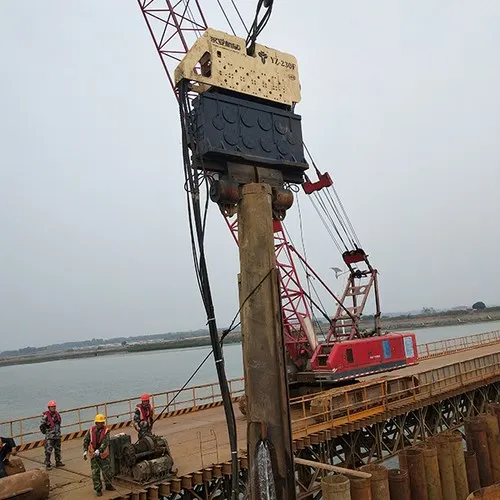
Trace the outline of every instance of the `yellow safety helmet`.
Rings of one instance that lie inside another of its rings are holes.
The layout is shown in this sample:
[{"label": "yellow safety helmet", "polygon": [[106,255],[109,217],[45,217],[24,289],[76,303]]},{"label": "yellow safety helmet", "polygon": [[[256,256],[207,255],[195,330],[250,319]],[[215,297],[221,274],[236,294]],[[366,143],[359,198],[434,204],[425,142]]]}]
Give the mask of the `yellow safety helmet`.
[{"label": "yellow safety helmet", "polygon": [[102,414],[97,414],[95,418],[95,423],[105,423],[105,416]]}]

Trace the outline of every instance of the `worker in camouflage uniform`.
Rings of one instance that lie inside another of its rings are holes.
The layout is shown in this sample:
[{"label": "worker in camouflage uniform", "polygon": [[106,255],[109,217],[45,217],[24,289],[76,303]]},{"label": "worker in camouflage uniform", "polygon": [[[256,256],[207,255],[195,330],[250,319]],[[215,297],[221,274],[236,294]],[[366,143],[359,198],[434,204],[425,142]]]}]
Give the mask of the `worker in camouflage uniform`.
[{"label": "worker in camouflage uniform", "polygon": [[53,450],[55,457],[55,466],[60,467],[64,466],[61,456],[61,417],[56,408],[56,402],[52,400],[47,403],[48,411],[43,412],[39,430],[45,435],[45,440],[44,444],[45,450],[45,465],[48,471],[51,469],[51,457]]},{"label": "worker in camouflage uniform", "polygon": [[138,433],[138,440],[145,436],[152,433],[154,421],[153,409],[150,403],[150,398],[149,394],[145,393],[141,395],[141,403],[137,405],[134,416],[134,427]]},{"label": "worker in camouflage uniform", "polygon": [[14,455],[16,454],[16,446],[15,442],[12,438],[4,437],[0,437],[0,478],[6,477],[7,473],[5,467],[5,466],[9,464],[9,457],[11,454]]},{"label": "worker in camouflage uniform", "polygon": [[107,490],[111,491],[115,490],[111,482],[112,477],[110,465],[109,452],[109,444],[110,440],[109,431],[105,424],[105,417],[101,414],[97,414],[95,418],[95,424],[87,433],[84,438],[83,447],[84,450],[83,457],[85,461],[90,455],[93,486],[97,496],[102,496],[102,491],[101,472]]}]

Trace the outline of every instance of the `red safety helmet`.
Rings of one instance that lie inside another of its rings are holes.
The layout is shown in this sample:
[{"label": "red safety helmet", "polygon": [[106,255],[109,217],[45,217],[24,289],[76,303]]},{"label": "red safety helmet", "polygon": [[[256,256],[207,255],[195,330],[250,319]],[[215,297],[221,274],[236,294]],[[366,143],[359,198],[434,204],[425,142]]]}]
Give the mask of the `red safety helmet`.
[{"label": "red safety helmet", "polygon": [[48,408],[52,407],[56,407],[56,402],[53,400],[52,400],[48,402],[47,405]]},{"label": "red safety helmet", "polygon": [[151,396],[147,393],[143,393],[141,396],[141,401],[146,402],[144,401],[149,401],[150,397]]}]

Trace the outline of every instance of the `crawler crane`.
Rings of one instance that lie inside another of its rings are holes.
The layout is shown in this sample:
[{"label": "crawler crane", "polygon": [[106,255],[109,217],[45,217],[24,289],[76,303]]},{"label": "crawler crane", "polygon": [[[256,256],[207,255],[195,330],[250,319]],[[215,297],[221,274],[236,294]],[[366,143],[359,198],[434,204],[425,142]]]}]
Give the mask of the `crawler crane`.
[{"label": "crawler crane", "polygon": [[[336,244],[348,269],[348,278],[343,294],[338,298],[291,243],[282,220],[284,213],[277,204],[274,223],[276,262],[279,271],[283,334],[288,357],[288,376],[292,395],[322,385],[347,383],[361,376],[400,368],[418,362],[415,334],[411,333],[384,333],[381,327],[377,269],[373,267],[361,245],[328,173],[323,173],[313,164],[316,180],[311,180],[304,172],[300,172],[302,190],[313,202],[318,213]],[[238,73],[237,59],[243,56],[248,40],[209,28],[199,0],[137,0],[174,93],[179,98],[179,82],[182,78],[190,82],[190,97],[220,93],[228,98],[246,90],[248,95],[261,103],[263,94],[267,100],[277,87],[265,82],[258,89]],[[236,243],[238,243],[238,222],[235,212],[237,193],[238,174],[224,174],[205,157],[205,168],[210,171],[211,197],[218,204]],[[301,285],[296,263],[300,265],[323,286],[336,306],[335,315],[329,319],[328,332],[323,342],[319,342],[315,331],[311,306],[314,302]],[[259,45],[260,49],[255,55],[256,67],[271,63],[282,66],[294,76],[296,59]],[[367,332],[360,330],[360,319],[370,296],[374,299],[375,309],[373,329]],[[296,104],[274,96],[276,109],[293,109]],[[258,6],[270,10],[273,1],[259,0]],[[284,148],[281,157],[284,163],[289,153]],[[241,138],[234,137],[236,149]]]}]

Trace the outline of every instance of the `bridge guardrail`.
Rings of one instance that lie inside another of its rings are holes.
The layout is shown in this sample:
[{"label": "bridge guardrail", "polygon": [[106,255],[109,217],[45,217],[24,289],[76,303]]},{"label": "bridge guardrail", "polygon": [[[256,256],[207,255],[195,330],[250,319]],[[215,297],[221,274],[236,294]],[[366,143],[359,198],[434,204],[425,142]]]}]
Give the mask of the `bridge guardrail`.
[{"label": "bridge guardrail", "polygon": [[[108,425],[112,429],[121,428],[130,425],[135,411],[135,407],[140,401],[140,396],[136,397],[89,405],[59,411],[62,418],[62,425],[63,441],[83,436],[93,422],[96,414],[101,413],[105,415]],[[168,417],[221,405],[222,400],[218,383],[188,387],[179,392],[179,389],[159,393],[151,394],[151,401],[158,414],[166,405],[170,406],[161,417]],[[23,445],[27,443],[34,443],[34,447],[39,446],[44,437],[39,430],[41,416],[41,415],[0,422],[0,435],[13,437],[18,445]],[[236,400],[244,394],[244,378],[237,378],[228,381],[232,398]],[[174,402],[172,399],[179,393]]]},{"label": "bridge guardrail", "polygon": [[[63,418],[63,424],[62,428],[65,440],[81,437],[92,423],[96,413],[104,413],[111,428],[119,428],[129,426],[133,417],[135,406],[139,401],[139,396],[130,398],[78,407],[60,411]],[[154,408],[160,409],[171,403],[164,416],[168,417],[221,405],[222,401],[219,388],[217,383],[186,387],[172,404],[171,400],[180,389],[172,390],[152,395]],[[424,360],[429,358],[475,348],[476,347],[500,342],[500,329],[480,334],[417,345],[420,360]],[[40,415],[0,422],[0,435],[13,437],[19,445],[33,443],[33,447],[40,446],[43,441],[43,436],[39,431]],[[244,395],[244,377],[228,380],[233,401]],[[381,397],[384,393],[380,393],[377,397]]]},{"label": "bridge guardrail", "polygon": [[423,400],[446,393],[454,389],[465,388],[472,384],[500,376],[500,353],[492,353],[483,356],[449,364],[422,372],[414,376],[404,376],[388,379],[380,379],[368,382],[322,392],[318,394],[291,399],[292,423],[292,431],[295,439],[339,425],[348,424],[370,416],[383,413],[397,405]]},{"label": "bridge guardrail", "polygon": [[441,340],[423,344],[419,344],[417,347],[419,359],[423,360],[435,357],[476,348],[480,346],[484,346],[495,343],[500,342],[500,330],[492,330],[484,333],[449,339]]}]

